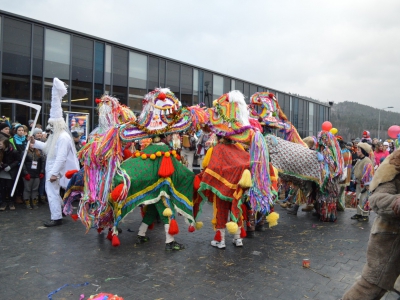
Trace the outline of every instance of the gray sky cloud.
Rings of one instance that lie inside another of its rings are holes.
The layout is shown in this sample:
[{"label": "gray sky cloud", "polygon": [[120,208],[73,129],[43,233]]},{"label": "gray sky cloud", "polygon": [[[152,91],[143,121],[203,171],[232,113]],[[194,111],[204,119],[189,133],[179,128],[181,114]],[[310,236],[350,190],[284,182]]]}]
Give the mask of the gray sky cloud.
[{"label": "gray sky cloud", "polygon": [[94,0],[77,1],[43,0],[32,1],[28,0],[14,1],[0,0],[1,9],[135,47],[284,91],[301,94],[323,101],[353,101],[379,108],[393,106],[399,113],[400,77],[400,1],[394,0],[377,1],[373,0],[345,0],[329,1],[307,0],[298,1],[294,0],[273,1],[261,0],[241,1],[237,0],[167,1],[134,1],[122,0],[116,1]]}]

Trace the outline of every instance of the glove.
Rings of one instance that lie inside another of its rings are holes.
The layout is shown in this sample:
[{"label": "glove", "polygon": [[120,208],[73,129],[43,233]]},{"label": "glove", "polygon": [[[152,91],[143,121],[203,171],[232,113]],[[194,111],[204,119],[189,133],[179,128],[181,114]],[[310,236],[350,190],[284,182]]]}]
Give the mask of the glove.
[{"label": "glove", "polygon": [[26,174],[24,177],[25,180],[30,181],[31,177],[30,174]]},{"label": "glove", "polygon": [[44,178],[44,174],[42,173],[40,173],[39,176],[40,179],[43,179]]},{"label": "glove", "polygon": [[12,167],[8,166],[4,168],[5,173],[6,172],[9,172],[11,168]]}]

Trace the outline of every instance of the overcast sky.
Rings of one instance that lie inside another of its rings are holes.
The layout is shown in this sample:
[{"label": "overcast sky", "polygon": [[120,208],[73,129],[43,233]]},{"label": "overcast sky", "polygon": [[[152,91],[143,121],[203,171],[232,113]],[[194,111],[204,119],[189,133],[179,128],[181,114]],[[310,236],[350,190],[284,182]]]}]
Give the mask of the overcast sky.
[{"label": "overcast sky", "polygon": [[275,89],[307,96],[322,101],[353,101],[379,108],[394,106],[393,111],[400,111],[400,0],[338,0],[332,1],[282,0],[278,1],[260,0],[241,1],[237,0],[181,0],[147,1],[121,0],[63,0],[0,0],[0,9],[121,43],[246,80]]}]

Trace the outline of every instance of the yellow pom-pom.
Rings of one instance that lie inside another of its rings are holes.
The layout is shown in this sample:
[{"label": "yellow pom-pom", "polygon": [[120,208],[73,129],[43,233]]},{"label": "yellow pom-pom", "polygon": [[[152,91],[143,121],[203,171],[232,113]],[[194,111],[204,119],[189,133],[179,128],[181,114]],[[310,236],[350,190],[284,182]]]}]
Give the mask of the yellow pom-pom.
[{"label": "yellow pom-pom", "polygon": [[146,154],[142,154],[141,157],[143,160],[147,159],[147,155]]},{"label": "yellow pom-pom", "polygon": [[275,212],[273,212],[269,214],[266,218],[267,222],[269,223],[269,227],[272,227],[277,225],[278,224],[279,214]]},{"label": "yellow pom-pom", "polygon": [[177,154],[176,150],[172,150],[171,153],[172,155],[176,155]]},{"label": "yellow pom-pom", "polygon": [[238,184],[243,188],[250,188],[252,185],[251,174],[249,170],[247,169],[245,169],[242,174],[242,176]]},{"label": "yellow pom-pom", "polygon": [[163,216],[168,217],[172,216],[172,210],[170,208],[166,208],[165,210],[164,208],[163,215]]},{"label": "yellow pom-pom", "polygon": [[162,155],[163,154],[159,151],[157,151],[156,154],[157,157],[161,157]]},{"label": "yellow pom-pom", "polygon": [[238,224],[234,222],[231,221],[231,222],[226,223],[226,227],[228,232],[231,234],[235,234],[238,230]]},{"label": "yellow pom-pom", "polygon": [[151,154],[150,157],[150,159],[155,160],[156,159],[156,155],[155,154]]},{"label": "yellow pom-pom", "polygon": [[211,224],[215,226],[217,223],[216,219],[214,219],[216,218],[212,219]]},{"label": "yellow pom-pom", "polygon": [[140,152],[138,150],[135,154],[135,157],[139,157],[140,156]]},{"label": "yellow pom-pom", "polygon": [[200,230],[203,226],[203,222],[199,221],[200,222],[196,222],[195,225],[196,230]]},{"label": "yellow pom-pom", "polygon": [[177,154],[173,154],[174,157],[177,158]]},{"label": "yellow pom-pom", "polygon": [[164,156],[166,157],[170,157],[170,152],[165,152]]}]

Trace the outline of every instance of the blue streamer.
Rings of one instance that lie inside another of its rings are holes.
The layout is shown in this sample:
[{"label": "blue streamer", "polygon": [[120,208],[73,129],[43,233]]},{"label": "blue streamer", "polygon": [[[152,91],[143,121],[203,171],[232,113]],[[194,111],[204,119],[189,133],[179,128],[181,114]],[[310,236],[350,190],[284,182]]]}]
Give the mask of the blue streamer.
[{"label": "blue streamer", "polygon": [[85,286],[89,284],[89,282],[86,282],[82,284],[75,284],[77,285],[70,284],[66,284],[56,290],[51,292],[52,293],[49,293],[47,297],[48,297],[49,300],[52,300],[52,296],[64,288],[68,286],[75,287],[80,287]]}]

